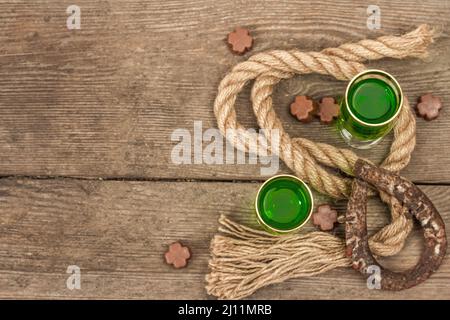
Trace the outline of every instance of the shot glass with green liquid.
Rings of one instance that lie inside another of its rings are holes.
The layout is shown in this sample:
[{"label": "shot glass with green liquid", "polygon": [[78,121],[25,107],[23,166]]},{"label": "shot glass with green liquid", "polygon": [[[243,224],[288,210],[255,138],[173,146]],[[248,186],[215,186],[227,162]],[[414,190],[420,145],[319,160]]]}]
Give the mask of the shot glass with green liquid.
[{"label": "shot glass with green liquid", "polygon": [[263,227],[272,234],[283,234],[292,232],[302,227],[309,219],[313,210],[313,197],[310,189],[303,181],[296,177],[291,175],[278,175],[267,180],[260,188],[256,197],[255,205],[258,220]]},{"label": "shot glass with green liquid", "polygon": [[395,78],[391,75],[383,71],[372,69],[360,73],[353,78],[349,83],[346,90],[345,95],[341,102],[340,114],[337,121],[338,128],[343,138],[350,146],[361,149],[366,149],[370,148],[379,142],[392,128],[396,119],[399,114],[403,104],[403,94],[400,86]]}]

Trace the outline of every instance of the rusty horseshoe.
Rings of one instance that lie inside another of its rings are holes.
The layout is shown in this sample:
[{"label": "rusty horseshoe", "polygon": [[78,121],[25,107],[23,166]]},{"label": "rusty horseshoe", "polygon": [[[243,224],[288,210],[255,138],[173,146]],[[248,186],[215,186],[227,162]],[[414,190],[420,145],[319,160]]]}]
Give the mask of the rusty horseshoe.
[{"label": "rusty horseshoe", "polygon": [[[438,269],[445,255],[447,247],[447,242],[444,223],[439,213],[425,194],[411,182],[397,175],[373,165],[363,160],[358,160],[355,165],[354,173],[356,178],[352,186],[352,193],[347,206],[345,231],[346,237],[347,254],[351,255],[353,268],[359,271],[367,278],[372,274],[370,270],[376,265],[379,269],[380,288],[386,290],[400,290],[412,287],[426,280]],[[412,215],[419,221],[424,231],[425,248],[421,255],[419,262],[411,269],[401,272],[396,272],[383,268],[372,255],[368,243],[366,215],[368,184],[395,197],[401,203],[407,207]]]}]

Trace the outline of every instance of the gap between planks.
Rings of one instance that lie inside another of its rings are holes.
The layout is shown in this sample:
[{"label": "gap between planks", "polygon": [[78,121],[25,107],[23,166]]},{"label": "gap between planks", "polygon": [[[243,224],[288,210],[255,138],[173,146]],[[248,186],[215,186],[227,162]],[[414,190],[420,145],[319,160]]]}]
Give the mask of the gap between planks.
[{"label": "gap between planks", "polygon": [[[34,176],[30,175],[0,175],[0,180],[13,179],[47,180],[61,180],[96,181],[112,181],[135,182],[188,182],[211,183],[246,183],[250,184],[255,183],[262,183],[267,180],[270,176],[259,179],[228,179],[220,178],[216,179],[194,178],[183,178],[141,177],[134,176],[128,177],[115,176],[101,177],[75,176],[53,175],[38,175]],[[432,182],[422,181],[412,181],[415,185],[432,186],[450,186],[450,182]],[[290,174],[288,173],[278,173],[281,174]]]}]

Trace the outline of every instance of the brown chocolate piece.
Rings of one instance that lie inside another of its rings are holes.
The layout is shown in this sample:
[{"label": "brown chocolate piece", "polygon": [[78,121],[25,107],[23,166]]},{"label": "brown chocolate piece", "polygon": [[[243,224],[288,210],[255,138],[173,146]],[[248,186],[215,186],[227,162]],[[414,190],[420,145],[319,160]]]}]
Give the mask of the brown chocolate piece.
[{"label": "brown chocolate piece", "polygon": [[187,265],[187,261],[190,257],[190,251],[188,247],[183,246],[178,242],[174,242],[176,243],[172,243],[169,247],[169,250],[165,253],[165,257],[166,263],[171,264],[176,268],[182,268],[186,266]]},{"label": "brown chocolate piece", "polygon": [[252,47],[253,41],[252,37],[251,37],[249,32],[246,28],[237,27],[234,31],[228,34],[228,43],[231,47],[231,48],[235,53],[242,54],[244,53]]},{"label": "brown chocolate piece", "polygon": [[334,225],[337,221],[337,211],[332,209],[329,204],[323,204],[319,206],[318,205],[316,213],[315,211],[312,216],[314,225],[319,227],[322,231],[329,231],[333,229]]},{"label": "brown chocolate piece", "polygon": [[296,117],[299,121],[304,122],[310,122],[316,110],[315,105],[313,100],[306,96],[297,96],[294,101],[290,106],[290,111],[292,115]]},{"label": "brown chocolate piece", "polygon": [[[353,268],[360,271],[367,279],[371,274],[370,270],[375,266],[380,269],[380,285],[383,290],[400,290],[412,287],[422,282],[438,269],[446,253],[447,243],[444,223],[438,211],[424,193],[411,182],[397,175],[368,163],[360,159],[355,164],[354,175],[360,179],[355,179],[352,186],[352,193],[348,204],[346,216],[346,253],[351,256]],[[425,248],[417,264],[412,269],[402,272],[396,272],[383,268],[374,258],[369,248],[366,221],[366,213],[368,184],[395,197],[399,202],[404,204],[419,222],[424,230]]]},{"label": "brown chocolate piece", "polygon": [[417,114],[426,120],[429,121],[436,119],[438,117],[440,109],[442,108],[442,103],[440,98],[432,95],[431,93],[424,95],[420,97],[419,102],[417,105]]},{"label": "brown chocolate piece", "polygon": [[319,104],[319,109],[318,116],[320,117],[320,121],[325,124],[330,124],[333,120],[333,119],[338,117],[340,109],[340,106],[338,105],[333,97],[326,97],[322,98]]}]

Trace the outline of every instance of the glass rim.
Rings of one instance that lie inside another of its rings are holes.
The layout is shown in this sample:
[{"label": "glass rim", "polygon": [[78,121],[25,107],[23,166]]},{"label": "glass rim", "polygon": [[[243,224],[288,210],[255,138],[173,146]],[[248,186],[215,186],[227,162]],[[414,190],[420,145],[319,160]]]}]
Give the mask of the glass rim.
[{"label": "glass rim", "polygon": [[[259,188],[257,194],[255,198],[255,207],[257,215],[258,221],[266,227],[272,231],[283,234],[294,232],[302,227],[310,220],[312,213],[314,209],[314,200],[312,192],[308,185],[301,179],[296,176],[288,174],[280,174],[271,177],[264,182]],[[299,225],[294,228],[287,230],[283,230],[275,228],[269,225],[262,219],[260,211],[259,212],[258,202],[261,192],[266,185],[270,182],[279,178],[290,178],[295,180],[304,186],[311,201],[311,206],[308,214],[305,220]]]},{"label": "glass rim", "polygon": [[[345,104],[344,106],[349,113],[352,118],[353,119],[363,125],[371,127],[380,127],[390,123],[396,119],[400,112],[403,106],[403,102],[404,98],[402,89],[395,77],[388,73],[382,70],[376,69],[367,69],[357,74],[352,78],[348,84],[345,92],[345,96],[344,100]],[[381,123],[374,124],[366,122],[360,119],[354,115],[349,106],[348,99],[348,95],[350,88],[354,83],[357,79],[366,74],[370,74],[371,73],[380,74],[392,81],[398,90],[399,96],[398,108],[393,116],[389,119]]]}]

